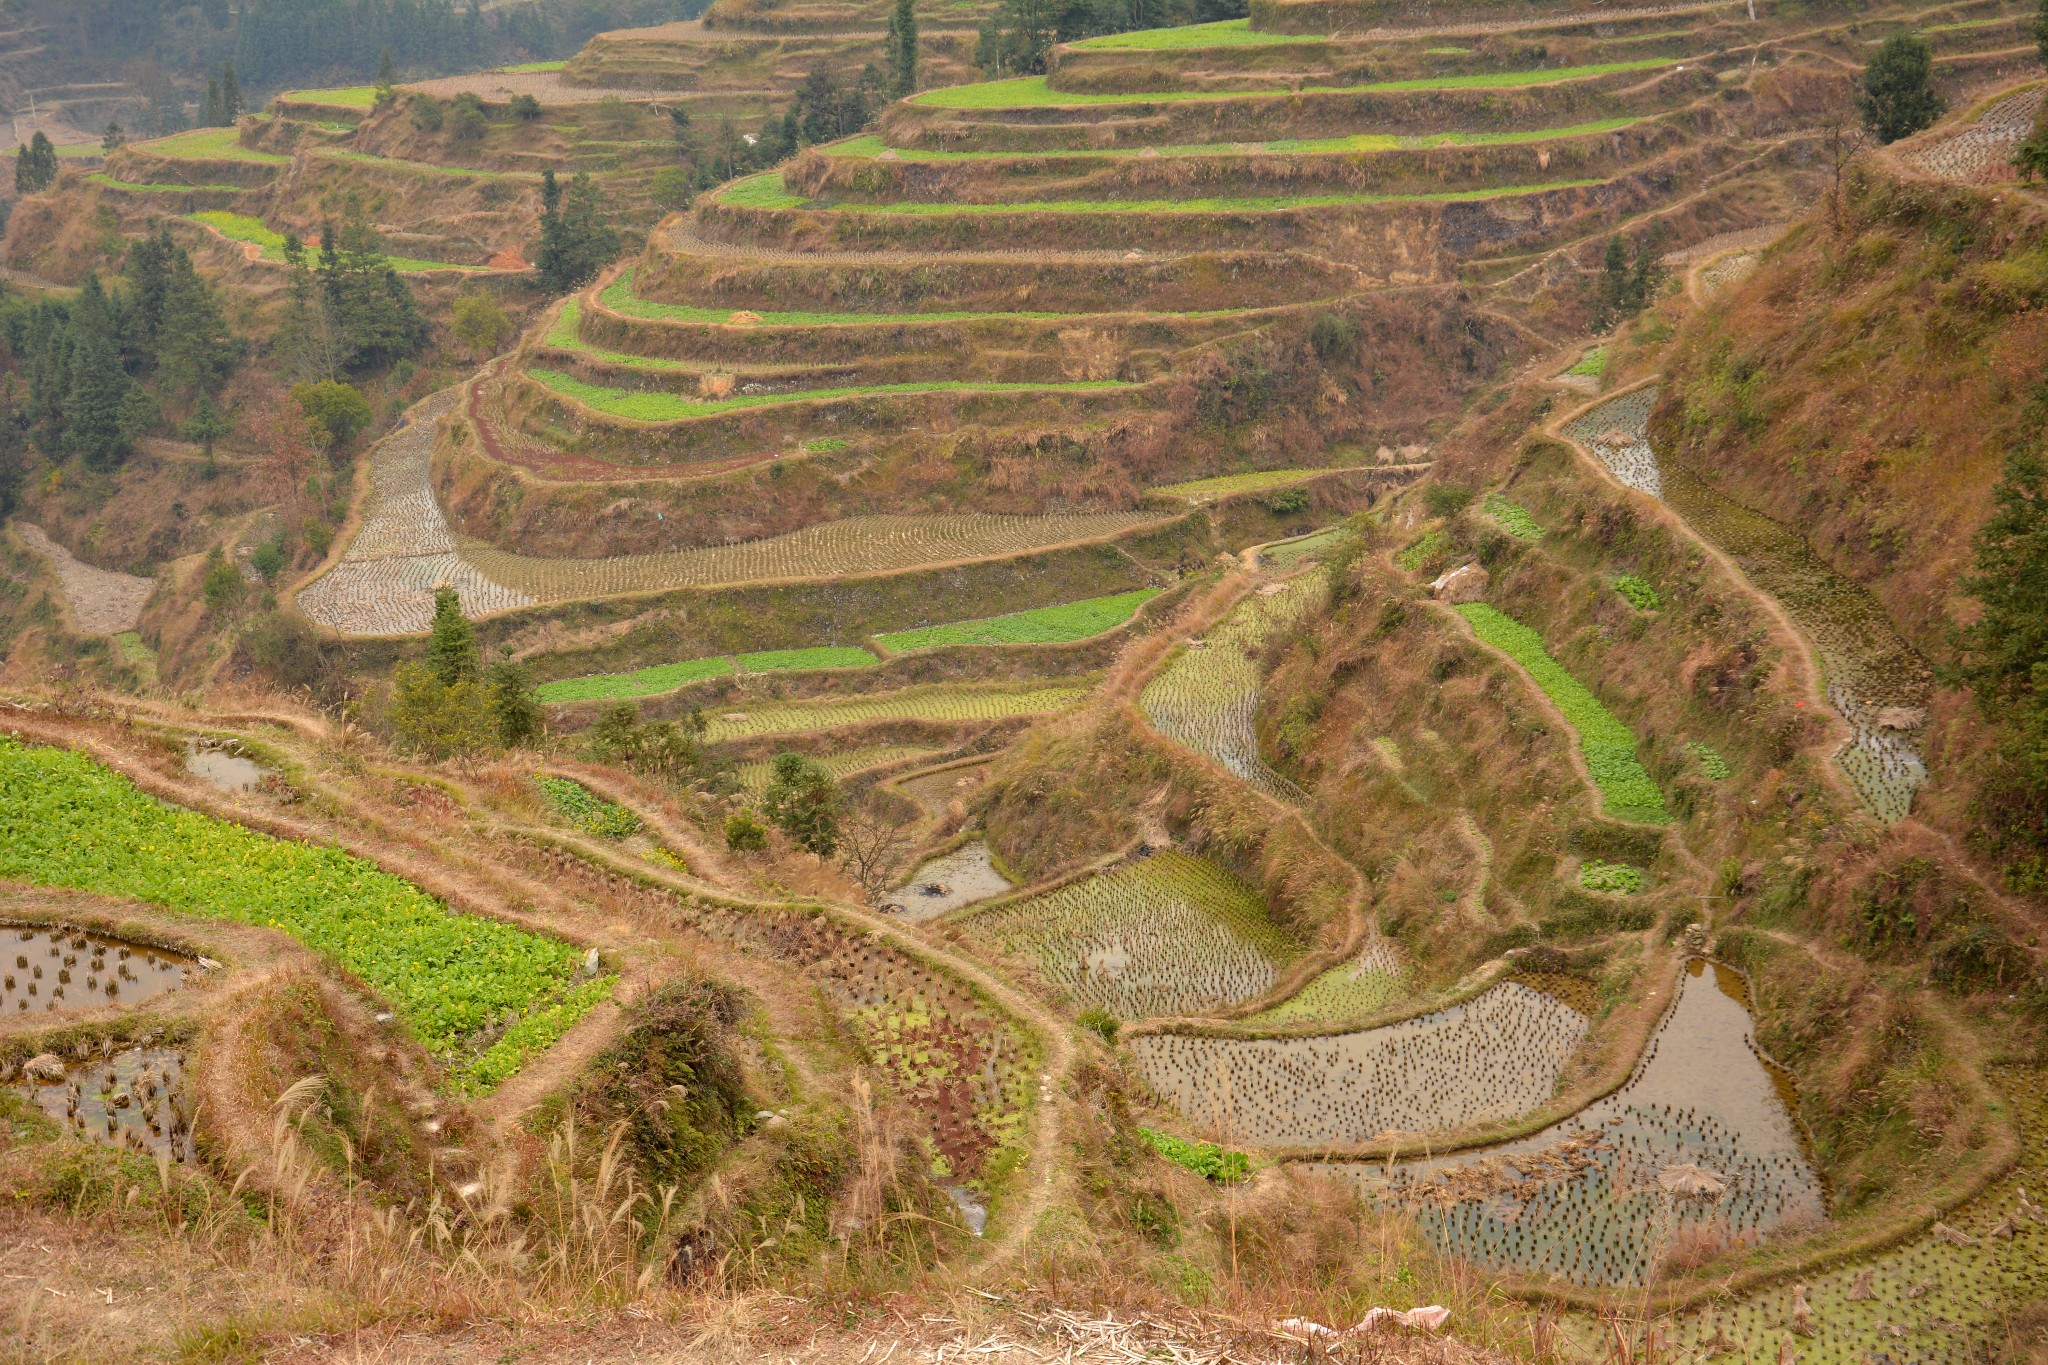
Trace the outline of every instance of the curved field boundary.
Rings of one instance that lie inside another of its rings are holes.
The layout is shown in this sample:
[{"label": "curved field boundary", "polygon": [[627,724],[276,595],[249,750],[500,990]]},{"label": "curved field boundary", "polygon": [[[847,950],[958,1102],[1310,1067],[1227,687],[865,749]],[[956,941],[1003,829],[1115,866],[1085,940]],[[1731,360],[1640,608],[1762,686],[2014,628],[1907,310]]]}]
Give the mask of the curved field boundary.
[{"label": "curved field boundary", "polygon": [[230,161],[276,165],[289,165],[291,156],[261,151],[241,145],[236,127],[196,129],[153,140],[124,144],[139,153],[168,159]]},{"label": "curved field boundary", "polygon": [[541,179],[538,173],[452,166],[359,152],[339,147],[319,147],[312,152],[318,159],[345,162],[401,173],[430,177],[524,182],[538,185]]},{"label": "curved field boundary", "polygon": [[1950,182],[1966,184],[1996,184],[2018,178],[2010,160],[2021,142],[2029,136],[2048,89],[2035,83],[1995,99],[1964,124],[1918,140],[1916,146],[1892,153],[1897,160],[1913,170]]},{"label": "curved field boundary", "polygon": [[155,588],[155,580],[87,565],[34,524],[17,520],[12,525],[21,542],[49,561],[70,615],[73,629],[82,635],[116,635],[137,630],[143,608]]},{"label": "curved field boundary", "polygon": [[1252,29],[1248,17],[1185,26],[1109,34],[1063,45],[1074,50],[1159,51],[1168,50],[1236,48],[1281,45],[1314,45],[1328,42],[1324,36],[1269,33]]},{"label": "curved field boundary", "polygon": [[1865,807],[1885,822],[1904,818],[1928,772],[1910,733],[1924,722],[1931,672],[1865,588],[1831,569],[1796,533],[1722,495],[1682,462],[1660,462],[1650,442],[1647,425],[1660,382],[1653,380],[1620,396],[1592,405],[1558,424],[1558,434],[1591,456],[1625,485],[1650,494],[1672,509],[1695,535],[1732,560],[1753,589],[1772,602],[1810,645],[1820,667],[1819,691],[1849,726],[1850,739],[1834,760]]},{"label": "curved field boundary", "polygon": [[723,656],[711,656],[624,672],[590,675],[542,683],[536,691],[540,701],[550,704],[600,700],[624,700],[664,694],[702,680],[753,672],[862,668],[875,666],[881,661],[866,650],[848,647],[819,647]]},{"label": "curved field boundary", "polygon": [[1602,186],[1612,182],[1591,179],[1427,193],[1395,194],[1354,193],[1255,198],[1207,198],[1140,200],[1079,200],[989,203],[908,201],[892,203],[838,202],[817,200],[769,186],[771,178],[780,185],[780,172],[769,171],[738,181],[714,193],[713,202],[730,208],[795,212],[807,211],[876,216],[946,217],[966,215],[1183,214],[1274,213],[1359,206],[1485,202]]},{"label": "curved field boundary", "polygon": [[1479,641],[1513,660],[1554,704],[1574,730],[1587,770],[1602,796],[1605,813],[1612,819],[1660,824],[1668,822],[1661,791],[1635,756],[1637,740],[1633,731],[1611,713],[1592,692],[1549,654],[1537,632],[1483,602],[1455,606]]},{"label": "curved field boundary", "polygon": [[520,373],[551,394],[604,415],[634,422],[669,423],[757,408],[868,397],[931,393],[994,393],[1095,392],[1137,389],[1142,385],[1115,380],[1050,383],[1009,383],[966,381],[930,381],[803,390],[774,394],[746,395],[722,399],[695,399],[660,391],[632,391],[591,384],[564,373],[530,365]]},{"label": "curved field boundary", "polygon": [[915,163],[951,163],[1028,162],[1056,169],[1056,163],[1068,160],[1090,161],[1130,159],[1318,155],[1336,155],[1459,147],[1507,146],[1601,135],[1647,121],[1648,115],[1629,115],[1575,125],[1531,130],[1413,134],[1360,133],[1337,137],[1172,145],[1153,147],[1071,149],[1039,152],[953,151],[893,147],[879,134],[866,134],[816,149],[822,155],[853,160],[893,160]]},{"label": "curved field boundary", "polygon": [[910,688],[863,697],[779,703],[733,709],[708,716],[704,737],[708,744],[767,735],[807,733],[890,720],[972,722],[1051,714],[1075,706],[1093,690],[1090,682],[1031,686],[1004,684],[991,686],[943,685]]},{"label": "curved field boundary", "polygon": [[1147,587],[1123,593],[978,619],[893,632],[872,637],[877,645],[891,654],[948,647],[1064,643],[1088,639],[1117,629],[1130,622],[1145,605],[1165,590]]},{"label": "curved field boundary", "polygon": [[1219,92],[1191,91],[1141,93],[1096,93],[1064,92],[1051,88],[1047,76],[1031,76],[928,91],[911,97],[907,103],[940,109],[975,110],[1082,107],[1095,105],[1197,102],[1329,94],[1369,94],[1481,89],[1520,89],[1674,66],[1678,59],[1660,57],[1545,70],[1421,78],[1347,86],[1305,86],[1301,88]]},{"label": "curved field boundary", "polygon": [[[488,1090],[531,1050],[543,1049],[610,991],[609,977],[578,985],[573,972],[582,952],[570,943],[457,911],[400,878],[337,848],[302,845],[165,802],[84,754],[0,739],[0,874],[29,882],[141,899],[184,914],[281,929],[380,992],[428,1049]],[[482,1054],[465,1058],[464,1041],[494,1023],[508,1009],[520,1014],[522,1022]]]},{"label": "curved field boundary", "polygon": [[[184,219],[205,229],[215,235],[244,247],[252,261],[259,260],[280,264],[284,263],[284,235],[270,228],[260,218],[224,210],[204,210],[184,215]],[[401,273],[455,272],[460,273],[494,273],[489,266],[465,265],[400,257],[385,257],[391,268]]]}]

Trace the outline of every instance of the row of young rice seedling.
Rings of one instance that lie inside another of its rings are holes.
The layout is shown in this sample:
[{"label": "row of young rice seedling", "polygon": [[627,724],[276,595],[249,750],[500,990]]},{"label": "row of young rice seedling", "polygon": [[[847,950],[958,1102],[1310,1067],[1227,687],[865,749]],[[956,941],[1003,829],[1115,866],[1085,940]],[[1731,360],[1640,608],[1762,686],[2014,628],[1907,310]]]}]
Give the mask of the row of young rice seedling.
[{"label": "row of young rice seedling", "polygon": [[956,922],[969,940],[992,955],[1010,955],[1028,961],[1046,982],[1066,992],[1077,1010],[1100,1009],[1122,1019],[1192,1015],[1261,995],[1305,949],[1270,919],[1258,893],[1209,860],[1170,848],[1028,900],[1008,902],[966,914]]},{"label": "row of young rice seedling", "polygon": [[1751,1245],[1785,1227],[1816,1226],[1825,1215],[1821,1186],[1767,1064],[1756,1052],[1742,985],[1731,969],[1694,958],[1680,979],[1679,994],[1626,1087],[1540,1134],[1480,1153],[1406,1163],[1394,1168],[1339,1167],[1377,1193],[1390,1194],[1414,1208],[1419,1230],[1440,1249],[1486,1268],[1553,1276],[1582,1286],[1639,1286],[1677,1263],[1698,1263],[1721,1251]]},{"label": "row of young rice seedling", "polygon": [[1238,1038],[1185,1034],[1140,1035],[1129,1040],[1138,1068],[1152,1090],[1196,1125],[1224,1140],[1266,1145],[1361,1143],[1389,1131],[1422,1133],[1521,1114],[1549,1100],[1563,1067],[1587,1031],[1587,1018],[1554,996],[1508,981],[1467,1002],[1386,1027],[1304,1038]]},{"label": "row of young rice seedling", "polygon": [[[450,909],[421,889],[339,849],[281,840],[157,800],[83,754],[0,739],[0,878],[141,900],[177,913],[283,931],[352,975],[387,1001],[419,1042],[449,1065],[459,1086],[487,1089],[562,1033],[610,991],[611,980],[581,981],[576,970],[583,953],[567,942]],[[471,1056],[472,1041],[510,1016],[518,1021],[481,1057]]]},{"label": "row of young rice seedling", "polygon": [[1328,578],[1318,567],[1276,586],[1276,593],[1248,597],[1200,641],[1191,641],[1142,691],[1138,705],[1160,734],[1220,763],[1235,776],[1276,799],[1292,803],[1302,800],[1300,789],[1266,765],[1260,754],[1255,722],[1263,675],[1257,654],[1272,639],[1297,625],[1325,596]]}]

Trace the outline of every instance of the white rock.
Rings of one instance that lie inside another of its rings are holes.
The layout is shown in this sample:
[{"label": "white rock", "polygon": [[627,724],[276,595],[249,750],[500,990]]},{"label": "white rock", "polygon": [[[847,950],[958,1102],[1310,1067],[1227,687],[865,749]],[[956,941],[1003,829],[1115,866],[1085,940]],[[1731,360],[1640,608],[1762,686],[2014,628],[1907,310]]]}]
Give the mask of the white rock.
[{"label": "white rock", "polygon": [[1445,573],[1430,584],[1432,593],[1439,600],[1450,604],[1475,603],[1483,599],[1490,583],[1490,576],[1485,568],[1475,563],[1468,563]]}]

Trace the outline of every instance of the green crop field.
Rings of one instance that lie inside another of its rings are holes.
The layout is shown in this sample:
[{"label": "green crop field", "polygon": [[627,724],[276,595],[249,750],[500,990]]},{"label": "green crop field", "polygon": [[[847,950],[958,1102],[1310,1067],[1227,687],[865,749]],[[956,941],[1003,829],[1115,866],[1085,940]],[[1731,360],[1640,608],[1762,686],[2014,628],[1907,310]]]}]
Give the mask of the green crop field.
[{"label": "green crop field", "polygon": [[[261,219],[231,211],[209,210],[186,215],[187,220],[212,228],[228,239],[258,246],[264,259],[279,262],[284,260],[284,235],[268,227]],[[387,256],[388,265],[400,273],[439,271],[479,272],[487,268]]]},{"label": "green crop field", "polygon": [[176,159],[221,160],[281,165],[290,163],[290,156],[260,151],[243,146],[238,139],[238,131],[232,127],[197,129],[131,145],[136,150],[155,156]]},{"label": "green crop field", "polygon": [[1275,1006],[1250,1017],[1245,1022],[1257,1028],[1277,1028],[1308,1025],[1331,1026],[1357,1022],[1389,1009],[1408,994],[1407,974],[1384,965],[1349,962],[1316,977],[1295,995]]},{"label": "green crop field", "polygon": [[1598,378],[1604,375],[1608,358],[1607,347],[1597,346],[1588,350],[1574,365],[1563,373],[1570,375]]},{"label": "green crop field", "polygon": [[[922,313],[884,313],[777,311],[754,312],[759,322],[732,323],[736,310],[671,304],[642,298],[634,292],[634,270],[630,269],[599,293],[599,302],[608,310],[625,316],[648,320],[748,326],[784,326],[879,325],[967,321],[979,319],[1023,319],[1049,320],[1077,315],[1058,312],[979,312],[945,311]],[[1197,318],[1232,316],[1254,310],[1209,310],[1184,313],[1161,313],[1152,315]]]},{"label": "green crop field", "polygon": [[1234,100],[1325,94],[1386,93],[1471,89],[1525,88],[1675,65],[1675,59],[1649,58],[1542,70],[1418,78],[1345,87],[1310,86],[1297,90],[1278,89],[1254,91],[1186,91],[1135,93],[1062,92],[1051,88],[1045,76],[1032,76],[931,90],[911,97],[911,103],[940,108],[972,110]]},{"label": "green crop field", "polygon": [[1048,714],[1076,705],[1093,689],[1085,683],[1060,683],[1035,686],[1001,685],[939,685],[839,699],[747,705],[707,716],[706,739],[712,743],[760,735],[807,733],[884,720],[951,722],[993,721],[1012,717]]},{"label": "green crop field", "polygon": [[277,96],[278,101],[327,105],[337,107],[368,110],[374,107],[376,91],[375,86],[356,86],[350,87],[288,91]]},{"label": "green crop field", "polygon": [[1308,560],[1322,560],[1339,550],[1352,536],[1350,528],[1342,524],[1318,530],[1307,535],[1271,544],[1261,551],[1260,559],[1268,566],[1282,570],[1291,569]]},{"label": "green crop field", "polygon": [[1223,497],[1286,487],[1313,479],[1329,473],[1354,471],[1368,466],[1331,466],[1329,467],[1267,470],[1220,476],[1156,487],[1151,491],[1199,504],[1211,502]]},{"label": "green crop field", "polygon": [[980,383],[965,381],[937,381],[867,386],[850,386],[707,400],[660,392],[637,392],[589,384],[562,373],[539,367],[528,367],[523,374],[559,397],[569,398],[592,410],[629,420],[647,422],[665,422],[717,415],[731,411],[779,404],[886,395],[940,392],[1067,392],[1098,391],[1138,387],[1122,381],[1080,381],[1060,383]]},{"label": "green crop field", "polygon": [[1141,213],[1212,214],[1239,212],[1276,212],[1357,205],[1471,202],[1520,197],[1602,184],[1599,180],[1586,179],[1463,190],[1405,194],[1352,193],[1291,196],[1129,200],[1072,200],[992,203],[903,201],[890,203],[842,203],[813,200],[781,191],[754,187],[752,183],[778,174],[770,171],[717,193],[722,202],[739,206],[781,210],[805,209],[867,215],[914,216]]},{"label": "green crop field", "polygon": [[219,184],[145,184],[123,181],[101,172],[94,172],[87,175],[87,182],[125,191],[142,193],[239,192],[242,187]]},{"label": "green crop field", "polygon": [[[141,900],[181,914],[281,930],[335,963],[389,1001],[415,1037],[454,1068],[458,1082],[480,1088],[488,1077],[466,1073],[465,1042],[509,1013],[536,1020],[535,1010],[560,1009],[523,1035],[520,1056],[553,1039],[610,989],[594,981],[570,996],[581,951],[566,942],[452,910],[419,888],[339,849],[285,841],[156,800],[82,754],[0,739],[0,878]],[[500,1051],[488,1067],[499,1080],[515,1059]]]},{"label": "green crop field", "polygon": [[[1487,146],[1514,145],[1604,134],[1643,121],[1630,116],[1555,128],[1478,133],[1450,132],[1416,135],[1366,133],[1318,139],[1284,139],[1258,143],[1234,142],[1159,146],[1155,148],[1068,149],[1050,154],[1064,160],[1071,157],[1134,159],[1155,151],[1163,157],[1229,156],[1255,154],[1341,155],[1402,150],[1419,150],[1440,146]],[[899,160],[908,162],[1015,161],[1017,152],[968,152],[891,148],[880,135],[866,134],[824,148],[832,156],[871,159],[892,149]]]},{"label": "green crop field", "polygon": [[1532,542],[1541,539],[1544,534],[1543,528],[1524,508],[1498,493],[1490,493],[1484,503],[1484,511],[1507,532],[1519,539]]},{"label": "green crop field", "polygon": [[1318,36],[1265,33],[1251,29],[1248,18],[1112,34],[1082,40],[1068,45],[1077,50],[1138,50],[1145,51],[1322,43],[1326,40]]},{"label": "green crop field", "polygon": [[740,672],[798,671],[871,667],[880,662],[874,654],[864,648],[845,646],[825,646],[745,653],[739,656]]},{"label": "green crop field", "polygon": [[1586,764],[1602,794],[1607,814],[1622,819],[1656,822],[1668,820],[1660,790],[1635,756],[1636,736],[1588,690],[1548,654],[1538,633],[1489,605],[1471,602],[1454,608],[1469,622],[1478,638],[1519,662],[1575,729]]},{"label": "green crop field", "polygon": [[1146,589],[981,619],[896,632],[875,637],[877,642],[894,653],[942,647],[1064,642],[1084,639],[1116,628],[1128,622],[1143,604],[1159,594],[1160,589]]},{"label": "green crop field", "polygon": [[1653,584],[1639,575],[1631,573],[1623,573],[1616,576],[1612,583],[1613,589],[1640,611],[1655,612],[1663,606],[1661,596]]},{"label": "green crop field", "polygon": [[734,661],[725,655],[651,667],[629,672],[594,675],[548,682],[537,687],[537,695],[544,704],[597,700],[617,700],[656,695],[675,690],[690,683],[734,673]]},{"label": "green crop field", "polygon": [[623,839],[639,833],[643,826],[642,818],[629,808],[601,799],[580,784],[570,779],[543,775],[536,778],[536,785],[553,808],[572,824],[586,832],[606,839]]},{"label": "green crop field", "polygon": [[1272,922],[1257,892],[1208,859],[1169,849],[1032,899],[969,912],[955,922],[971,941],[1034,961],[1045,981],[1065,990],[1078,1008],[1101,1008],[1123,1019],[1190,1014],[1260,995],[1302,951],[1302,946]]},{"label": "green crop field", "polygon": [[567,64],[566,60],[533,61],[532,62],[502,67],[498,69],[508,74],[534,74],[561,71]]}]

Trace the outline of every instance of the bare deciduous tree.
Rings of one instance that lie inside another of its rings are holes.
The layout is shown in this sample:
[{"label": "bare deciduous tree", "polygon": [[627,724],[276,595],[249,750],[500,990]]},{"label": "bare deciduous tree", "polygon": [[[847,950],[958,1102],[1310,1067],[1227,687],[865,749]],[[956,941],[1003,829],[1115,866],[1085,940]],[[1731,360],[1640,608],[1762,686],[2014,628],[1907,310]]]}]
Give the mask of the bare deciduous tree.
[{"label": "bare deciduous tree", "polygon": [[886,887],[897,864],[908,847],[907,825],[892,801],[878,793],[870,792],[865,798],[849,807],[842,817],[839,830],[840,865],[872,898]]}]

